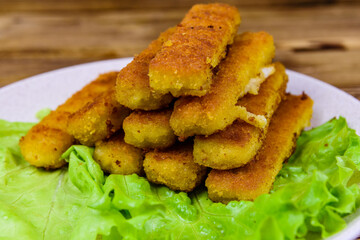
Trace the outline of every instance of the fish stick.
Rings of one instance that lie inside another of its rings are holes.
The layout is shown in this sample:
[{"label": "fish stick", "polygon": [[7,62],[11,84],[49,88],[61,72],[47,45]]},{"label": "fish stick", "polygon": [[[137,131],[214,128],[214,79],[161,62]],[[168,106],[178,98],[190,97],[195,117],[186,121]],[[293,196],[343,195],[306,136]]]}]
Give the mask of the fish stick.
[{"label": "fish stick", "polygon": [[174,34],[170,36],[168,41],[166,41],[157,55],[151,61],[149,67],[150,86],[157,92],[163,94],[170,92],[175,97],[185,95],[204,96],[208,91],[211,84],[213,75],[212,71],[226,55],[226,46],[232,43],[240,23],[240,14],[236,8],[225,4],[197,4],[192,7],[181,22],[176,28]]},{"label": "fish stick", "polygon": [[77,92],[63,104],[59,106],[56,110],[57,111],[67,112],[72,113],[77,111],[85,105],[86,103],[91,102],[95,98],[104,92],[115,87],[116,79],[118,72],[109,72],[104,74],[100,74],[96,79],[84,87],[84,88]]},{"label": "fish stick", "polygon": [[124,120],[123,125],[123,129],[125,133],[125,142],[139,148],[164,148],[169,147],[175,143],[176,137],[171,128],[169,122],[172,110],[170,109],[163,109],[165,110],[151,111],[137,111],[132,113]]},{"label": "fish stick", "polygon": [[173,97],[169,93],[163,94],[156,93],[151,90],[148,76],[149,70],[149,63],[160,49],[164,42],[168,40],[169,36],[174,33],[175,28],[171,28],[159,35],[158,39],[154,40],[147,48],[138,55],[124,68],[119,73],[116,82],[116,98],[119,103],[131,109],[153,110],[165,107],[172,101]]},{"label": "fish stick", "polygon": [[239,111],[240,107],[236,105],[238,99],[246,94],[246,91],[253,91],[249,85],[253,85],[251,79],[264,79],[273,72],[271,62],[274,55],[275,49],[272,36],[264,32],[253,33],[247,32],[236,37],[234,42],[230,48],[226,58],[219,66],[219,70],[208,94],[202,97],[182,97],[175,102],[174,110],[170,120],[170,124],[176,135],[185,138],[195,135],[210,135],[217,131],[222,130],[229,125],[239,117]]},{"label": "fish stick", "polygon": [[184,143],[178,143],[168,149],[162,150],[156,150],[148,152],[145,156],[144,163],[144,170],[149,181],[154,183],[166,185],[168,187],[173,190],[178,190],[187,192],[192,191],[195,187],[199,185],[206,175],[206,168],[193,162],[193,151],[192,142],[186,142]]},{"label": "fish stick", "polygon": [[93,101],[88,103],[80,109],[70,115],[67,124],[67,132],[82,144],[88,146],[94,146],[97,141],[108,138],[122,127],[123,120],[129,115],[130,111],[129,109],[119,104],[116,100],[114,90],[111,89],[96,97]]},{"label": "fish stick", "polygon": [[143,154],[141,149],[135,147],[125,143],[124,138],[124,133],[121,132],[114,135],[109,139],[96,142],[95,144],[94,157],[95,161],[97,161],[103,170],[111,174],[118,174],[127,175],[135,173],[139,175],[143,174]]},{"label": "fish stick", "polygon": [[87,85],[71,97],[63,104],[59,106],[56,110],[52,112],[37,124],[33,126],[25,136],[20,139],[19,145],[25,160],[37,167],[43,167],[47,169],[56,169],[66,164],[65,160],[61,159],[62,153],[66,151],[74,142],[74,137],[67,132],[67,123],[69,116],[104,91],[114,87],[117,74],[117,72],[111,72],[109,73],[100,75],[97,79]]},{"label": "fish stick", "polygon": [[[239,167],[249,162],[254,157],[261,146],[267,131],[267,126],[263,129],[258,128],[242,120],[238,119],[223,130],[213,134],[207,137],[203,136],[196,136],[194,142],[194,160],[196,163],[216,169],[231,169]],[[254,114],[265,116],[268,122],[279,105],[281,101],[285,96],[285,91],[288,80],[284,66],[279,63],[275,63],[276,72],[272,75],[262,84],[258,95],[248,94],[239,100],[237,105],[246,107],[248,111]]]},{"label": "fish stick", "polygon": [[214,201],[226,203],[233,200],[252,200],[261,195],[269,192],[276,177],[282,167],[283,162],[291,155],[296,145],[296,140],[304,127],[309,126],[312,113],[312,109],[313,101],[306,94],[299,96],[288,95],[286,100],[282,102],[272,118],[266,138],[262,147],[253,161],[243,167],[230,170],[212,170],[208,176],[206,183],[208,190],[209,198]]}]

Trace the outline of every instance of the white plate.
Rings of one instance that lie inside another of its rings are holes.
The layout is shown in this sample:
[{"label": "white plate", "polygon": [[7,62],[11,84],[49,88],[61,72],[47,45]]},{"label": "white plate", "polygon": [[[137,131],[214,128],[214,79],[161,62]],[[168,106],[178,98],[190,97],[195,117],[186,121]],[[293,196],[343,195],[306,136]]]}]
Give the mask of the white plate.
[{"label": "white plate", "polygon": [[[84,64],[61,69],[42,74],[11,84],[0,89],[0,119],[12,121],[36,121],[35,114],[38,110],[48,107],[54,109],[83,86],[96,78],[98,74],[110,71],[117,71],[124,67],[132,58],[130,58],[102,61]],[[288,91],[294,94],[301,94],[304,90],[314,101],[314,112],[312,120],[312,127],[317,126],[325,122],[334,117],[341,116],[346,118],[350,126],[360,134],[360,101],[348,94],[328,84],[308,76],[292,71],[288,70],[289,80]],[[350,217],[353,219],[345,230],[330,238],[331,240],[340,239],[353,239],[360,235],[360,209],[355,215]]]}]

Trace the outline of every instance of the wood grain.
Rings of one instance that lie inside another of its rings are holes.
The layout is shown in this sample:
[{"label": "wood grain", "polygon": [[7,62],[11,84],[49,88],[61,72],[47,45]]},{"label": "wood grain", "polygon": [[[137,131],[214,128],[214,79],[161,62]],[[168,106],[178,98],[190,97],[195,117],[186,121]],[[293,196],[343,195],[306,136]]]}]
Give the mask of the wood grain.
[{"label": "wood grain", "polygon": [[[0,11],[74,11],[83,10],[90,11],[122,9],[145,9],[150,10],[155,9],[184,8],[188,8],[197,3],[201,3],[220,2],[216,0],[169,0],[166,1],[162,0],[134,0],[130,1],[108,0],[60,0],[62,1],[54,0],[0,0],[0,4],[2,7]],[[354,4],[357,0],[243,0],[239,1],[235,0],[222,0],[222,2],[242,7],[255,6],[288,6],[292,7],[305,6],[310,6],[327,5],[349,3]]]},{"label": "wood grain", "polygon": [[[159,33],[169,27],[177,24],[194,1],[163,1],[159,0],[145,1],[136,0],[131,2],[106,0],[104,1],[86,0],[70,1],[40,0],[30,1],[20,0],[12,1],[0,0],[0,87],[29,76],[66,66],[99,60],[132,56],[144,49],[151,40],[156,38]],[[360,79],[360,6],[359,1],[327,1],[253,0],[239,1],[227,1],[235,3],[239,8],[243,21],[239,31],[254,31],[265,30],[273,35],[277,46],[277,52],[276,59],[283,62],[290,69],[313,76],[343,89],[359,99]]]}]

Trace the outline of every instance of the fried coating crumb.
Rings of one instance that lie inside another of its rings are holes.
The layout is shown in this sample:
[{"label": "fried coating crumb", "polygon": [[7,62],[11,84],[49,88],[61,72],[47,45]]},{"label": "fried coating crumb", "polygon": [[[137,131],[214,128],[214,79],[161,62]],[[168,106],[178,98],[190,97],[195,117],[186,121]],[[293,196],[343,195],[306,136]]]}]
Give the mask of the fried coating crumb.
[{"label": "fried coating crumb", "polygon": [[119,103],[131,109],[154,110],[165,107],[172,101],[173,97],[169,94],[161,94],[153,92],[150,87],[148,74],[149,70],[149,63],[160,49],[162,45],[174,32],[175,28],[171,28],[159,35],[158,39],[154,40],[149,46],[132,60],[128,65],[119,72],[116,83],[116,98]]},{"label": "fried coating crumb", "polygon": [[193,6],[186,15],[180,24],[176,28],[174,34],[170,36],[168,41],[162,47],[160,51],[150,63],[149,68],[150,86],[157,92],[163,94],[170,92],[174,96],[191,95],[198,96],[202,96],[208,92],[212,79],[212,69],[218,65],[221,60],[225,57],[227,45],[232,43],[238,27],[240,23],[240,14],[236,8],[225,4],[199,4]]},{"label": "fried coating crumb", "polygon": [[264,136],[263,132],[259,129],[241,120],[236,120],[234,123],[223,130],[208,137],[202,136],[196,136],[194,143],[194,161],[201,165],[217,169],[230,169],[244,165],[254,157],[262,144]]},{"label": "fried coating crumb", "polygon": [[62,153],[63,153],[73,144],[74,138],[62,130],[45,126],[46,125],[38,124],[31,128],[25,137],[22,137],[19,144],[21,149],[22,154],[26,160],[32,165],[38,167],[43,167],[46,169],[53,169],[60,168],[67,163],[61,158]]},{"label": "fried coating crumb", "polygon": [[135,173],[139,175],[143,174],[143,154],[141,149],[135,147],[128,144],[124,142],[124,133],[119,133],[104,141],[100,141],[96,142],[95,147],[94,154],[94,158],[99,164],[104,171],[113,174],[118,174],[127,175]]},{"label": "fried coating crumb", "polygon": [[[267,131],[268,125],[264,129],[260,129],[240,119],[238,119],[223,130],[208,136],[196,136],[194,142],[194,160],[196,163],[216,169],[230,169],[239,167],[249,162],[256,155],[262,144]],[[243,106],[250,112],[257,115],[264,116],[268,124],[273,114],[278,107],[282,98],[285,96],[285,91],[288,80],[284,66],[279,63],[275,63],[276,72],[272,75],[262,84],[258,95],[248,94],[239,100],[237,106]]]},{"label": "fried coating crumb", "polygon": [[121,128],[124,119],[129,115],[130,111],[129,109],[121,105],[116,101],[114,91],[110,90],[100,95],[91,102],[88,103],[76,112],[70,115],[67,126],[68,133],[72,135],[82,144],[88,146],[94,146],[97,141],[108,138],[118,130]]},{"label": "fried coating crumb", "polygon": [[26,135],[20,139],[19,145],[24,159],[36,167],[43,167],[47,169],[55,169],[67,164],[61,157],[62,153],[66,151],[74,142],[73,136],[68,133],[66,128],[69,116],[88,103],[101,93],[113,87],[115,83],[117,72],[112,72],[105,74],[103,74],[76,93],[54,111],[53,111],[41,121],[30,129]]},{"label": "fried coating crumb", "polygon": [[234,42],[229,49],[228,55],[224,61],[219,66],[219,71],[215,77],[209,93],[202,97],[182,97],[175,102],[174,110],[170,120],[170,124],[176,135],[185,138],[195,135],[209,135],[223,129],[234,121],[239,117],[239,110],[236,106],[237,100],[245,94],[246,87],[249,83],[251,79],[256,77],[261,71],[265,67],[269,66],[274,56],[275,49],[272,36],[264,32],[256,33],[244,33],[236,37]]},{"label": "fried coating crumb", "polygon": [[201,183],[206,174],[206,168],[193,162],[193,148],[191,142],[187,142],[185,143],[179,143],[165,150],[156,150],[148,152],[145,156],[144,165],[144,170],[149,181],[154,183],[166,185],[168,187],[173,190],[178,190],[188,192],[192,191],[197,186]]},{"label": "fried coating crumb", "polygon": [[175,143],[176,137],[173,132],[170,126],[169,122],[172,110],[170,109],[163,109],[165,110],[151,111],[137,111],[132,113],[125,119],[123,123],[123,127],[125,134],[125,142],[134,146],[141,148],[164,148],[169,147]]},{"label": "fried coating crumb", "polygon": [[312,108],[313,102],[310,97],[288,95],[286,100],[282,102],[272,118],[266,138],[262,147],[254,159],[254,160],[243,167],[229,170],[212,170],[208,176],[206,183],[208,190],[209,198],[213,201],[227,203],[233,200],[252,200],[261,195],[269,192],[277,174],[282,169],[282,164],[292,153],[296,145],[296,140],[304,127],[309,126],[312,113]]}]

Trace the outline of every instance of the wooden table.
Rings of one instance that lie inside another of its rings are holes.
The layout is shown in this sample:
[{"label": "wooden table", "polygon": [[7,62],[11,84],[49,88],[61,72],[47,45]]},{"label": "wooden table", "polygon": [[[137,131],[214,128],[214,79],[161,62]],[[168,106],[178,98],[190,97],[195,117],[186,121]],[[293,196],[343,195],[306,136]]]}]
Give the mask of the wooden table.
[{"label": "wooden table", "polygon": [[[169,1],[155,0],[147,1],[135,0],[131,1],[109,0],[98,1],[90,0],[11,0],[0,0],[0,87],[36,74],[71,65],[99,60],[132,56],[140,51],[163,30],[178,23],[189,8],[194,2],[190,0],[177,0]],[[283,62],[287,68],[315,77],[338,87],[360,99],[360,1],[312,0],[243,0],[241,1],[226,1],[239,7],[242,17],[241,31],[251,31],[266,30],[274,36],[277,48],[276,59]]]}]

